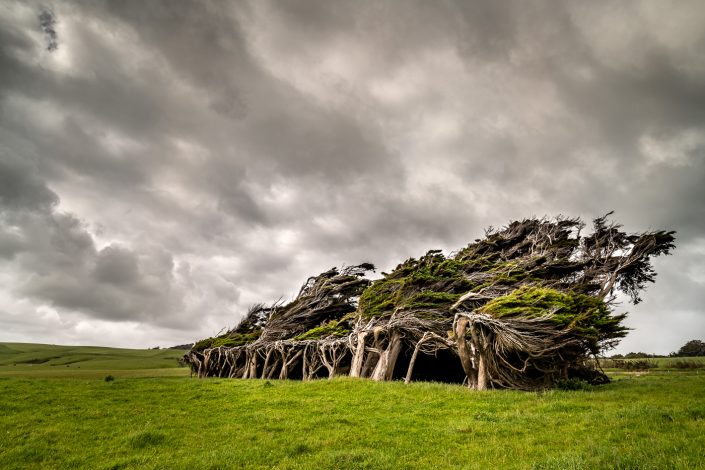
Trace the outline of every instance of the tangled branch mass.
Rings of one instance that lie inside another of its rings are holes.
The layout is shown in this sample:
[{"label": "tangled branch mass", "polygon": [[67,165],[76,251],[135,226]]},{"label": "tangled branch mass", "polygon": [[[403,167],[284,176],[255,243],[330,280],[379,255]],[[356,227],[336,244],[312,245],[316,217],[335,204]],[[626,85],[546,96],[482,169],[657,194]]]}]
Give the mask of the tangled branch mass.
[{"label": "tangled branch mass", "polygon": [[638,304],[642,290],[657,276],[650,260],[675,248],[673,231],[653,231],[627,235],[619,224],[609,220],[611,213],[594,220],[591,233],[583,235],[585,225],[579,218],[531,219],[513,222],[501,229],[487,229],[485,236],[448,257],[434,249],[418,259],[411,258],[373,282],[365,276],[375,268],[367,263],[342,269],[335,268],[308,279],[293,302],[254,306],[237,327],[223,334],[197,342],[184,358],[198,377],[309,379],[344,375],[382,380],[430,380],[464,383],[474,389],[498,388],[537,389],[549,387],[558,380],[576,377],[596,384],[609,380],[589,360],[602,351],[614,347],[627,332],[623,322],[626,315],[612,312],[618,290]]}]

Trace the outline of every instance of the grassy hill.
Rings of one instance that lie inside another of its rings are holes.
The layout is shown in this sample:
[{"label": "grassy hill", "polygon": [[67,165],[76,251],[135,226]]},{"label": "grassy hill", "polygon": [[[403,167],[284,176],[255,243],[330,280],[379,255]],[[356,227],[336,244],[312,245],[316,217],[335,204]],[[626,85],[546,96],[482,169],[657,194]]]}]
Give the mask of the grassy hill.
[{"label": "grassy hill", "polygon": [[0,343],[0,377],[97,377],[109,372],[116,376],[163,376],[188,374],[188,369],[179,366],[178,360],[185,351],[171,349],[149,350],[127,349],[87,346],[66,346],[28,343]]}]

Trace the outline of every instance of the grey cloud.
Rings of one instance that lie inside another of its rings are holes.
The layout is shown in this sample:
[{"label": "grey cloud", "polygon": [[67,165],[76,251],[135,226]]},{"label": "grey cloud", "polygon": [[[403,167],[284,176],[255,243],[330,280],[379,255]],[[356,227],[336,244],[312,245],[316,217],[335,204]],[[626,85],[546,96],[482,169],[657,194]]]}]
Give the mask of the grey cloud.
[{"label": "grey cloud", "polygon": [[[133,324],[158,334],[197,338],[233,324],[250,303],[291,296],[307,276],[342,263],[373,262],[383,269],[433,248],[455,250],[481,235],[484,228],[524,216],[564,213],[590,219],[614,208],[628,230],[678,229],[680,249],[663,263],[657,284],[629,318],[637,328],[626,344],[634,350],[653,343],[655,319],[676,296],[678,331],[653,347],[675,349],[688,320],[701,332],[703,315],[696,266],[705,262],[702,249],[705,159],[704,73],[705,16],[697,2],[683,4],[678,12],[656,1],[614,7],[608,2],[445,2],[242,2],[228,5],[212,2],[64,2],[54,5],[46,28],[37,23],[44,7],[38,3],[10,3],[0,16],[0,254],[8,283],[0,298],[0,323],[40,336],[49,330],[65,331],[65,338],[85,338],[75,328],[80,323],[132,333]],[[19,326],[15,309],[47,327]],[[49,53],[46,39],[60,39],[59,48]]]},{"label": "grey cloud", "polygon": [[4,231],[0,231],[0,258],[11,259],[17,254],[21,252],[24,248],[24,244],[22,238],[16,234],[10,233]]},{"label": "grey cloud", "polygon": [[[141,20],[130,24],[148,50],[157,50],[174,70],[146,67],[140,80],[134,81],[117,54],[124,53],[111,37],[78,24],[74,32],[77,61],[89,74],[85,76],[58,78],[50,73],[28,69],[26,65],[16,61],[9,69],[22,71],[7,88],[32,99],[53,100],[64,115],[62,126],[53,133],[39,136],[40,142],[54,157],[43,162],[46,171],[54,173],[71,169],[72,173],[91,174],[91,179],[105,185],[134,188],[149,184],[147,175],[167,171],[182,163],[164,154],[168,130],[208,149],[216,149],[206,167],[183,169],[193,173],[193,183],[212,192],[224,211],[256,223],[267,223],[267,216],[255,201],[260,190],[266,190],[269,175],[311,176],[316,179],[322,175],[342,181],[373,169],[381,175],[402,171],[394,166],[395,156],[388,152],[375,129],[344,113],[329,110],[304,98],[288,84],[271,77],[251,56],[233,18],[225,25],[227,17],[210,8],[190,12],[152,5],[156,23],[149,21],[150,13],[139,11]],[[118,130],[148,147],[113,155],[104,148],[104,129],[86,130],[97,123]],[[205,101],[181,101],[163,85],[172,72],[176,81],[187,79],[206,97]],[[234,123],[208,112],[213,102],[235,102],[243,118]],[[174,30],[187,32],[183,41],[175,41]],[[207,30],[194,28],[194,24],[220,24]],[[184,116],[204,116],[204,121],[188,121]],[[112,18],[106,24],[120,24]]]},{"label": "grey cloud", "polygon": [[58,196],[47,187],[43,180],[35,175],[31,164],[18,156],[8,149],[0,147],[0,208],[4,207],[14,209],[45,210],[58,203]]},{"label": "grey cloud", "polygon": [[134,283],[139,274],[139,263],[137,258],[134,253],[119,246],[110,246],[103,249],[98,255],[95,268],[93,274],[98,281],[116,285],[130,285]]},{"label": "grey cloud", "polygon": [[58,37],[57,33],[55,29],[56,20],[53,14],[50,10],[45,9],[41,11],[38,17],[42,31],[44,32],[47,44],[47,50],[52,51],[58,49]]},{"label": "grey cloud", "polygon": [[53,306],[71,311],[81,311],[90,317],[120,321],[147,321],[157,324],[173,319],[173,311],[179,309],[179,293],[172,295],[171,288],[174,282],[170,258],[165,262],[158,258],[162,256],[159,252],[144,252],[139,255],[124,247],[113,245],[97,250],[92,238],[72,216],[63,214],[52,214],[46,221],[47,237],[35,236],[26,249],[17,259],[19,272],[25,272],[26,280],[18,289],[21,294],[47,302]]},{"label": "grey cloud", "polygon": [[92,317],[121,321],[147,319],[157,324],[166,317],[173,318],[172,311],[179,308],[181,292],[171,293],[173,261],[171,256],[161,250],[145,250],[139,254],[119,245],[111,245],[98,250],[94,238],[74,215],[56,210],[60,199],[35,174],[33,168],[22,161],[11,161],[5,153],[0,161],[1,192],[0,203],[0,255],[10,262],[9,266],[14,269],[16,285],[6,285],[21,295],[45,301],[58,307],[81,311]]}]

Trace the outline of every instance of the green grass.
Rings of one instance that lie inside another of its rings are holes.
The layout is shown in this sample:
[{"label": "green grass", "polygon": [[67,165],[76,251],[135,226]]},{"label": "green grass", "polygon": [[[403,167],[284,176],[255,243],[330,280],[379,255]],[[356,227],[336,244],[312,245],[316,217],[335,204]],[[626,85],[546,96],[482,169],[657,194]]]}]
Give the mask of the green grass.
[{"label": "green grass", "polygon": [[101,377],[109,373],[115,376],[159,376],[188,375],[188,369],[179,366],[177,361],[185,352],[181,350],[164,349],[158,350],[144,350],[83,346],[68,346],[22,343],[0,343],[0,377],[52,377],[56,378],[67,377],[83,377],[88,378]]},{"label": "green grass", "polygon": [[[669,369],[673,368],[673,363],[678,362],[692,362],[705,363],[705,357],[666,357],[662,358],[649,358],[648,360],[656,363],[659,369]],[[628,361],[632,359],[627,359]]]},{"label": "green grass", "polygon": [[[649,370],[656,371],[670,371],[675,372],[687,370],[688,369],[680,369],[675,367],[674,363],[678,362],[695,363],[700,363],[705,364],[705,357],[662,357],[660,358],[649,358],[637,359],[633,358],[629,359],[617,359],[617,361],[633,362],[638,361],[647,361],[651,363],[655,363],[657,367]],[[600,361],[603,368],[611,372],[620,370],[612,367],[613,361],[612,359],[601,359]]]},{"label": "green grass", "polygon": [[619,379],[615,383],[588,391],[534,393],[510,391],[473,392],[456,385],[381,383],[350,379],[323,380],[311,382],[172,378],[117,378],[112,383],[97,379],[0,379],[0,468],[186,468],[536,468],[544,469],[597,468],[652,469],[669,468],[703,468],[705,457],[705,374],[652,373]]},{"label": "green grass", "polygon": [[[550,391],[539,393],[508,391],[473,392],[459,386],[424,383],[378,383],[350,378],[307,382],[188,378],[188,369],[174,367],[180,351],[135,350],[0,343],[0,469],[101,468],[105,469],[330,468],[508,468],[547,469],[616,468],[626,469],[705,468],[705,370],[674,372],[656,369],[640,374],[617,373],[615,383],[582,391]],[[17,363],[18,359],[40,363]],[[109,373],[115,381],[104,381]]]}]

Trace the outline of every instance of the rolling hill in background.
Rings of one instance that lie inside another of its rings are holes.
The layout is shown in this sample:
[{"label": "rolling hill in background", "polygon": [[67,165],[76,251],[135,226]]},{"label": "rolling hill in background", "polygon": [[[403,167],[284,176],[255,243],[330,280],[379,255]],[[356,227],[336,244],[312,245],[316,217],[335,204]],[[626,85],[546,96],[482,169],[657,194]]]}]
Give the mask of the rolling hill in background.
[{"label": "rolling hill in background", "polygon": [[178,349],[128,349],[88,346],[67,346],[27,343],[0,343],[0,376],[31,377],[98,377],[107,372],[117,376],[167,376],[188,374],[188,369],[181,366],[178,361],[185,351]]}]

